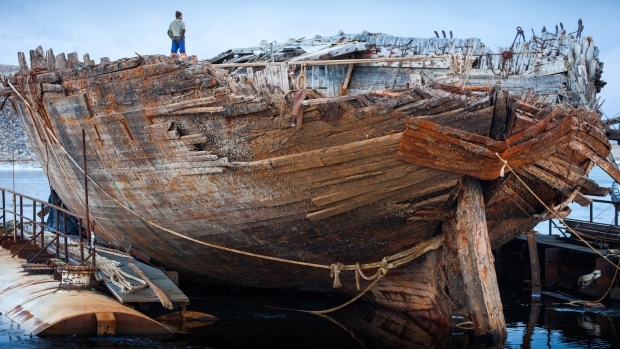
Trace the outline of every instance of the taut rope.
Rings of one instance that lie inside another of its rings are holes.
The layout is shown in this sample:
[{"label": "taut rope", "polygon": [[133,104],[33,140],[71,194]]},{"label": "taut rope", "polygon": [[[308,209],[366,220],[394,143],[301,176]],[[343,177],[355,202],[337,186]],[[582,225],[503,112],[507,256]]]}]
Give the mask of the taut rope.
[{"label": "taut rope", "polygon": [[620,266],[613,263],[603,255],[576,232],[566,224],[562,218],[558,216],[556,212],[555,212],[544,203],[533,191],[516,173],[508,164],[507,161],[500,157],[499,153],[494,153],[515,176],[519,181],[544,207],[548,211],[566,227],[566,229],[579,238],[585,245],[591,249],[597,254],[608,262],[616,268],[620,270]]}]

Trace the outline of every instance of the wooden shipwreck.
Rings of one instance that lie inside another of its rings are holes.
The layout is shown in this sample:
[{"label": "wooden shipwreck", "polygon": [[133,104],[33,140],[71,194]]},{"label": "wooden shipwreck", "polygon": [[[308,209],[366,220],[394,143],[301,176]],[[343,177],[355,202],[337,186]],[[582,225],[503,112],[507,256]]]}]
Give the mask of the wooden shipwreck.
[{"label": "wooden shipwreck", "polygon": [[[336,286],[353,295],[361,294],[382,305],[446,324],[454,313],[472,320],[477,335],[504,336],[505,328],[491,251],[548,218],[568,215],[570,201],[588,205],[588,195],[605,195],[609,192],[586,177],[595,163],[619,179],[605,158],[611,150],[597,110],[602,68],[592,38],[547,31],[526,41],[520,27],[511,46],[494,53],[476,39],[398,37],[369,33],[334,35],[227,51],[210,60],[149,55],[96,63],[86,54],[80,62],[77,53],[57,55],[40,47],[30,52],[30,66],[22,52],[18,54],[21,70],[9,79],[0,90],[20,114],[31,143],[51,183],[71,210],[83,214],[88,203],[96,235],[117,248],[135,249],[188,278],[256,287],[330,289]],[[83,199],[82,129],[85,133],[89,199]]]}]

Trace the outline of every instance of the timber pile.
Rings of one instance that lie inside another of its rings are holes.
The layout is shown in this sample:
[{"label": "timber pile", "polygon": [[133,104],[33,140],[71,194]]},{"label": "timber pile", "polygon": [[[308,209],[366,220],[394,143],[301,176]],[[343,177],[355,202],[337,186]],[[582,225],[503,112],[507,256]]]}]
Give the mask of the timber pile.
[{"label": "timber pile", "polygon": [[[407,82],[414,86],[418,81],[431,80],[443,84],[461,83],[475,87],[489,86],[500,80],[506,89],[520,91],[521,98],[536,92],[543,100],[564,102],[596,109],[601,103],[595,96],[606,83],[601,78],[603,65],[597,60],[598,51],[591,36],[580,40],[581,31],[577,31],[577,39],[560,25],[555,31],[545,31],[527,40],[520,27],[511,46],[499,48],[497,52],[492,51],[476,38],[464,39],[440,37],[432,38],[397,37],[380,33],[340,34],[336,36],[292,39],[283,44],[262,44],[256,47],[232,49],[208,60],[221,67],[231,69],[231,75],[246,76],[259,86],[269,85],[279,86],[286,92],[289,86],[288,74],[294,73],[296,79],[302,73],[307,74],[304,86],[297,86],[295,81],[289,81],[293,88],[311,88],[320,91],[328,96],[337,96],[341,94],[357,94],[377,89],[406,87]],[[360,78],[359,70],[372,71],[373,67],[387,67],[380,74],[368,79]],[[351,77],[353,69],[359,72]]]}]

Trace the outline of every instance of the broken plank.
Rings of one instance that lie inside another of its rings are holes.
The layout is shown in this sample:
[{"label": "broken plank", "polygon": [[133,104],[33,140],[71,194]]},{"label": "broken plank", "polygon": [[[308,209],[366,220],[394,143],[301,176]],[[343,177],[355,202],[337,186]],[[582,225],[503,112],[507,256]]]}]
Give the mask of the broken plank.
[{"label": "broken plank", "polygon": [[331,97],[312,99],[304,100],[300,103],[306,106],[313,105],[324,104],[329,103],[333,103],[350,100],[355,100],[359,98],[359,95],[346,95],[348,96],[343,96]]}]

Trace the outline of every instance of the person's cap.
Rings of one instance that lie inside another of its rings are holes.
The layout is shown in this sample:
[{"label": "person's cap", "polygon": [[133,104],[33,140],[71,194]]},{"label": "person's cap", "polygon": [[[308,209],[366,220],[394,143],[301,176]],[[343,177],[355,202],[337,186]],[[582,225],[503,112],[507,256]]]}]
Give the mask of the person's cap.
[{"label": "person's cap", "polygon": [[180,11],[176,11],[176,18],[178,18],[182,16],[182,13]]}]

